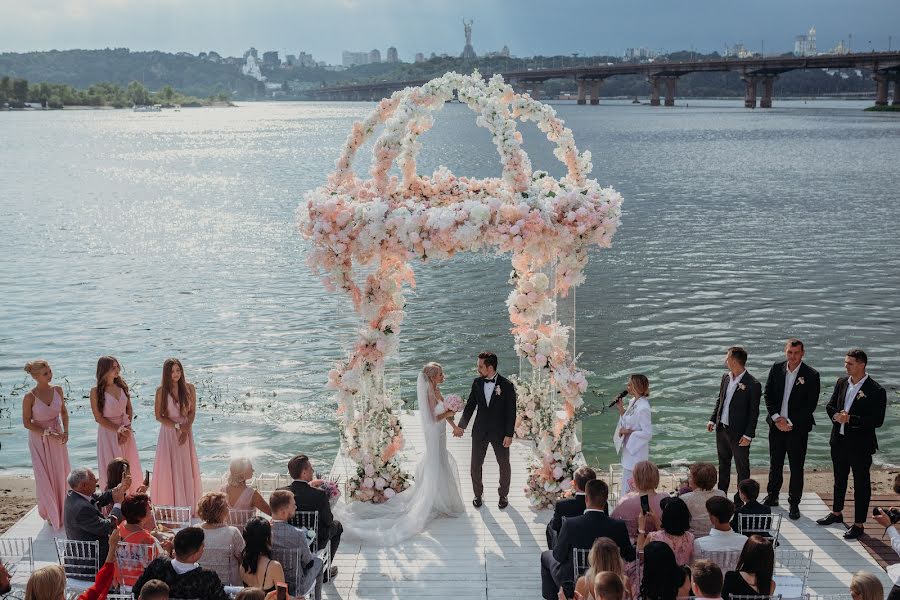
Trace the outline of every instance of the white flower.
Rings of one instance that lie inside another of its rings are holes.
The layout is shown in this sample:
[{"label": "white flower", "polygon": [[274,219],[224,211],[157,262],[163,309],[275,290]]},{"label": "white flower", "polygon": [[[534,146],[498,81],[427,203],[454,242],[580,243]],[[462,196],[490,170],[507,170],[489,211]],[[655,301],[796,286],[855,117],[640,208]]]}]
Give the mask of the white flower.
[{"label": "white flower", "polygon": [[542,273],[538,273],[533,276],[532,281],[535,287],[540,291],[544,291],[548,289],[549,285],[549,279],[546,274]]}]

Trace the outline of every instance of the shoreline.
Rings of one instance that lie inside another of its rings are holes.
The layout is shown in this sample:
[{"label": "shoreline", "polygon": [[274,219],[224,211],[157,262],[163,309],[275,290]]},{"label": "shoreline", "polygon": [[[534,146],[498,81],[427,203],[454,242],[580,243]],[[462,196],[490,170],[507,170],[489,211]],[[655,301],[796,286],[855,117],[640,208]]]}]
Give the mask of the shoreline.
[{"label": "shoreline", "polygon": [[[0,534],[4,533],[36,505],[33,476],[21,474],[5,475],[0,475]],[[821,494],[832,494],[833,475],[830,469],[816,469],[806,470],[804,491]],[[900,469],[874,466],[871,471],[873,495],[893,493],[893,482]],[[760,499],[764,496],[768,475],[768,469],[752,470],[752,476],[760,483],[761,491]],[[789,475],[787,469],[781,495],[782,506],[787,506],[787,490]],[[204,478],[204,490],[214,489],[221,481],[216,478]],[[664,478],[659,487],[659,491],[670,492],[670,482]],[[852,495],[853,483],[851,478],[847,493]]]}]

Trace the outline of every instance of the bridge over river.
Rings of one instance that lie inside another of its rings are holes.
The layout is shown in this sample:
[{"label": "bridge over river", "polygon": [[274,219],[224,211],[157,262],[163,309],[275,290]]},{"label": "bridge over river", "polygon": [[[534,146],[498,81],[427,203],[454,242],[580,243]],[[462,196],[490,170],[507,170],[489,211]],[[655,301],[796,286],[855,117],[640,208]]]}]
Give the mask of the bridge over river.
[{"label": "bridge over river", "polygon": [[[771,108],[775,81],[780,74],[795,70],[826,69],[858,69],[870,71],[876,83],[876,105],[888,105],[889,85],[893,82],[892,104],[900,106],[900,52],[871,52],[801,57],[763,57],[701,61],[601,64],[601,65],[513,71],[499,73],[521,91],[527,91],[535,99],[540,97],[542,85],[550,79],[574,79],[578,85],[578,104],[598,104],[601,85],[607,78],[624,75],[641,75],[647,79],[650,90],[650,104],[654,106],[674,106],[678,77],[697,72],[739,72],[745,84],[744,105],[749,108]],[[310,89],[305,96],[312,100],[378,100],[404,87],[424,84],[427,80],[376,82]],[[763,92],[758,100],[760,85]]]}]

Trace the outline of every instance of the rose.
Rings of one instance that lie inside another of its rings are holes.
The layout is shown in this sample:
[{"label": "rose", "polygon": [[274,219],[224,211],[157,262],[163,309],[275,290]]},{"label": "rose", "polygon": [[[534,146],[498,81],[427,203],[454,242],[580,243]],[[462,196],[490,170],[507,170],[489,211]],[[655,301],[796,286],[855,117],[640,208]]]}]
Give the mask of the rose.
[{"label": "rose", "polygon": [[366,477],[363,481],[361,486],[365,489],[370,489],[374,487],[374,482],[372,478],[370,477]]},{"label": "rose", "polygon": [[366,476],[371,477],[375,474],[375,469],[373,465],[371,464],[366,464],[364,467],[364,472]]},{"label": "rose", "polygon": [[395,490],[391,488],[388,488],[384,490],[383,494],[385,498],[389,500],[390,499],[396,496],[396,494]]},{"label": "rose", "polygon": [[380,477],[379,477],[375,479],[374,484],[375,489],[379,490],[383,490],[384,489],[387,482],[386,482],[384,478]]}]

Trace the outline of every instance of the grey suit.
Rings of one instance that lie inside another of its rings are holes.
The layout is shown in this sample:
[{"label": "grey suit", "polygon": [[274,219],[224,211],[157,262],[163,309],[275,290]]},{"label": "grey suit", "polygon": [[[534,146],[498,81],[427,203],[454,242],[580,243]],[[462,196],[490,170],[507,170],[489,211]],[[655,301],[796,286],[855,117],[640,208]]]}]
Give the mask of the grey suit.
[{"label": "grey suit", "polygon": [[[315,600],[321,600],[321,589],[323,577],[323,568],[324,564],[321,558],[312,554],[309,548],[309,542],[304,529],[297,528],[284,521],[272,520],[272,543],[273,549],[287,551],[295,551],[300,548],[300,557],[302,574],[300,580],[295,582],[288,581],[290,588],[289,592],[293,595],[301,595],[316,581]],[[290,580],[290,576],[286,572],[286,578]]]},{"label": "grey suit", "polygon": [[[79,493],[69,490],[64,506],[64,524],[67,538],[73,540],[99,542],[98,563],[103,563],[108,553],[108,539],[114,525],[110,518],[104,518],[98,508],[112,503],[112,494],[108,491],[101,494],[94,494],[90,501]],[[119,507],[115,507],[111,514],[121,521],[122,517]]]}]

